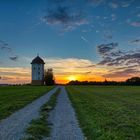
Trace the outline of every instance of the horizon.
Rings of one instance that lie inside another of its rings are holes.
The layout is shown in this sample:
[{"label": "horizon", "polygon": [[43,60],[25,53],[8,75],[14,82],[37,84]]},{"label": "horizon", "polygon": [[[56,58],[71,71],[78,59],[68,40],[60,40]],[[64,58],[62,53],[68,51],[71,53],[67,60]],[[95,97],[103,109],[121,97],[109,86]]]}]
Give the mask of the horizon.
[{"label": "horizon", "polygon": [[0,18],[1,16],[0,28],[0,84],[16,84],[31,83],[31,62],[38,54],[45,62],[45,69],[52,68],[55,76],[56,83],[65,84],[72,80],[85,81],[103,81],[106,79],[109,81],[124,81],[129,78],[134,77],[139,77],[140,73],[140,0],[71,0],[44,0],[38,1],[28,0],[22,1],[14,0],[14,2],[7,0],[0,0]]}]

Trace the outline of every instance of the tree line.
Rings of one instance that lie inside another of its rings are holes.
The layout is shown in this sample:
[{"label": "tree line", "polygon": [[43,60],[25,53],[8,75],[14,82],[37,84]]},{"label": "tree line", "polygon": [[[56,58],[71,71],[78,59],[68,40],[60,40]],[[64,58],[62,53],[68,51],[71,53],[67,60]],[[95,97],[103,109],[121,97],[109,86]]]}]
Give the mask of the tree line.
[{"label": "tree line", "polygon": [[129,85],[140,86],[140,77],[133,77],[131,78],[130,78],[125,81],[120,82],[114,81],[108,81],[106,80],[102,82],[92,81],[81,81],[75,80],[77,81],[71,81],[68,83],[66,84],[69,85]]}]

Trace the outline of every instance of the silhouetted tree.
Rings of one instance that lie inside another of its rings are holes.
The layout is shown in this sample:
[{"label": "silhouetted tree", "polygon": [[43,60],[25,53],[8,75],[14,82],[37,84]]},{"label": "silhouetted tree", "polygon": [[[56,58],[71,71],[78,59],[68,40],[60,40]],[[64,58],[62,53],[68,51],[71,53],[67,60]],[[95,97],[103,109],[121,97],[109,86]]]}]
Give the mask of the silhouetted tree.
[{"label": "silhouetted tree", "polygon": [[126,80],[126,83],[130,85],[140,85],[140,77],[133,77],[131,78]]},{"label": "silhouetted tree", "polygon": [[54,85],[55,83],[53,72],[53,69],[49,68],[51,69],[49,69],[46,71],[45,72],[45,78],[44,76],[45,85]]}]

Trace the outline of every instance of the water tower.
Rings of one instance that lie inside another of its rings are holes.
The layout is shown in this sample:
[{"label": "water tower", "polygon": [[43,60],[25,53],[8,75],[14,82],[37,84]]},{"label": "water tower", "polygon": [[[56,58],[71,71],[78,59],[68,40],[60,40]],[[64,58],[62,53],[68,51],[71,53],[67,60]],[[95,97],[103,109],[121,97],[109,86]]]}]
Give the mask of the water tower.
[{"label": "water tower", "polygon": [[45,64],[43,59],[39,57],[39,55],[33,59],[31,63],[32,67],[31,69],[32,71],[32,85],[44,85],[44,64]]}]

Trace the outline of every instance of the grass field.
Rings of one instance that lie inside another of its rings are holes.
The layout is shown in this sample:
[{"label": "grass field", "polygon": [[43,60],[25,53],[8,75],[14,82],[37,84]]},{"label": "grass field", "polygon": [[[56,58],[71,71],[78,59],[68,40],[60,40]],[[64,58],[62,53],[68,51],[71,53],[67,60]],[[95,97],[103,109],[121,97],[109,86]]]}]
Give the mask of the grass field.
[{"label": "grass field", "polygon": [[0,120],[7,117],[8,116],[17,110],[23,107],[35,99],[52,89],[54,87],[42,86],[7,86],[5,87],[0,87]]},{"label": "grass field", "polygon": [[83,130],[84,133],[88,140],[140,140],[140,87],[120,86],[67,86],[67,90],[69,94],[69,96],[76,111],[77,116],[79,120],[80,125]]}]

